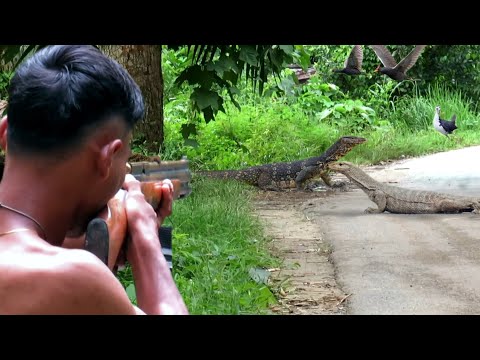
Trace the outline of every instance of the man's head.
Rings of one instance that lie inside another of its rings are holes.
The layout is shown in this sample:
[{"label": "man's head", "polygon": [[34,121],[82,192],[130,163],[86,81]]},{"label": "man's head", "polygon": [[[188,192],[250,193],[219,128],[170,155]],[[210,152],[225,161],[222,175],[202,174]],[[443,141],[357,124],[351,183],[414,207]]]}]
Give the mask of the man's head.
[{"label": "man's head", "polygon": [[126,129],[131,130],[135,123],[144,116],[144,106],[141,92],[137,85],[125,70],[117,63],[103,54],[93,46],[71,45],[55,45],[42,49],[24,62],[17,70],[10,83],[8,113],[8,149],[11,154],[60,154],[72,151],[98,127],[115,117],[123,119]]},{"label": "man's head", "polygon": [[130,141],[134,125],[143,118],[145,109],[140,89],[124,68],[92,46],[72,45],[56,45],[44,48],[25,60],[16,71],[10,83],[7,116],[0,124],[0,139],[2,147],[6,147],[7,161],[5,176],[8,172],[8,158],[14,163],[22,164],[22,169],[35,167],[39,162],[46,172],[54,168],[72,184],[71,188],[85,186],[85,197],[78,200],[83,213],[91,211],[105,203],[121,186],[125,177],[126,163],[130,154]]}]

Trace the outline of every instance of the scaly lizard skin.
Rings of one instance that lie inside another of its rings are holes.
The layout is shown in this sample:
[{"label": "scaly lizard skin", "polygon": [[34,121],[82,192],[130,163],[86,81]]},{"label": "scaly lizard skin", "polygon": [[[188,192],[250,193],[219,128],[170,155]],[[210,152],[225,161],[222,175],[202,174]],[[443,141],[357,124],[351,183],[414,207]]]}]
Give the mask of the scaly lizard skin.
[{"label": "scaly lizard skin", "polygon": [[431,191],[416,190],[403,188],[384,184],[375,180],[358,167],[351,163],[347,162],[332,162],[327,166],[330,170],[341,173],[351,180],[351,181],[368,195],[369,199],[377,205],[377,209],[369,207],[364,211],[367,213],[380,213],[387,211],[391,213],[414,214],[439,213],[449,213],[472,212],[476,214],[480,213],[480,198],[452,195]]},{"label": "scaly lizard skin", "polygon": [[207,171],[195,172],[197,174],[213,178],[226,179],[232,179],[245,182],[251,185],[256,186],[264,190],[279,190],[289,188],[293,188],[302,189],[307,181],[314,178],[319,177],[329,186],[335,186],[338,184],[332,184],[331,180],[324,166],[328,163],[337,160],[345,155],[357,145],[366,141],[366,138],[346,136],[339,139],[320,156],[291,162],[281,162],[250,167],[241,170]]}]

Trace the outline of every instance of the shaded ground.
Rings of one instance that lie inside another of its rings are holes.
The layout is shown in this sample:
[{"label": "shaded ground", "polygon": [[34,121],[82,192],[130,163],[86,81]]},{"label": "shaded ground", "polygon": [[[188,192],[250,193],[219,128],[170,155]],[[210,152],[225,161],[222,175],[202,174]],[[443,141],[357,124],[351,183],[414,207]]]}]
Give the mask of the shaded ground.
[{"label": "shaded ground", "polygon": [[345,311],[344,302],[348,296],[336,285],[334,267],[331,261],[331,246],[324,240],[319,226],[304,214],[303,209],[311,204],[312,200],[325,198],[325,193],[316,192],[310,193],[301,193],[293,192],[260,192],[255,203],[257,213],[265,226],[268,235],[272,240],[270,244],[273,253],[284,260],[283,266],[276,271],[272,271],[272,278],[281,305],[273,307],[272,311],[282,314],[340,314]]}]

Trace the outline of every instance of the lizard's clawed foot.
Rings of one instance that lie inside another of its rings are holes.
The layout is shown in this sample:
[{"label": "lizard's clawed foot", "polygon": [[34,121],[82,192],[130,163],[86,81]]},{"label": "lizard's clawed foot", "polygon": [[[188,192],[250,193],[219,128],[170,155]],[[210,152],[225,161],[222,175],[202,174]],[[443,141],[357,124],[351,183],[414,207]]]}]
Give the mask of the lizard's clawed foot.
[{"label": "lizard's clawed foot", "polygon": [[370,214],[375,213],[379,213],[378,209],[372,208],[370,207],[366,209],[365,208],[364,213]]},{"label": "lizard's clawed foot", "polygon": [[343,188],[347,186],[347,183],[342,181],[337,181],[332,184],[333,189],[334,188]]}]

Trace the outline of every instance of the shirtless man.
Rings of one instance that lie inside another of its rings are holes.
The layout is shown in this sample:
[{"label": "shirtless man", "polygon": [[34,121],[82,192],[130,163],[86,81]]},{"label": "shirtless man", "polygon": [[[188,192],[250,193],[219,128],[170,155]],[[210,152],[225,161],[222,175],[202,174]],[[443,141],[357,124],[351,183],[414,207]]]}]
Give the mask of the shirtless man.
[{"label": "shirtless man", "polygon": [[[171,215],[172,201],[172,184],[165,180],[162,190],[163,203],[159,209],[154,209],[145,200],[138,181],[126,172],[126,162],[131,154],[130,143],[134,126],[145,115],[142,95],[138,87],[123,68],[91,46],[66,45],[48,47],[36,53],[18,68],[10,84],[7,115],[0,122],[0,144],[7,154],[0,190],[0,314],[189,314],[185,304],[174,282],[168,265],[162,253],[158,236],[158,227],[166,216]],[[87,223],[104,209],[108,201],[123,188],[127,192],[125,203],[130,238],[126,256],[131,265],[135,283],[138,307],[133,306],[121,284],[109,268],[94,255],[82,249],[73,249],[65,243],[65,238],[75,238],[85,230]]]}]

